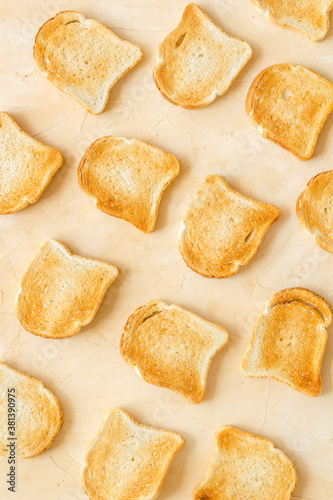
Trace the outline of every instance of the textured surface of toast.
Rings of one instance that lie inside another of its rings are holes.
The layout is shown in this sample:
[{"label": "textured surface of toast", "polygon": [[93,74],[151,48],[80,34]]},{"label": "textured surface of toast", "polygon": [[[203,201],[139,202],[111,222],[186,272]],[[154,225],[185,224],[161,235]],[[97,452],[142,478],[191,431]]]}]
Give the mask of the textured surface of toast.
[{"label": "textured surface of toast", "polygon": [[302,226],[313,238],[317,245],[333,254],[333,169],[319,174],[313,177],[308,183],[306,187],[297,200],[296,211],[299,221]]},{"label": "textured surface of toast", "polygon": [[241,369],[244,374],[253,377],[269,377],[280,381],[308,396],[315,397],[321,393],[322,384],[320,372],[327,341],[327,333],[326,328],[332,323],[332,310],[328,303],[320,296],[309,290],[301,288],[290,288],[276,293],[266,305],[266,312],[258,319],[249,345],[242,362]]},{"label": "textured surface of toast", "polygon": [[269,67],[262,71],[254,80],[249,90],[246,101],[246,109],[251,121],[257,128],[261,135],[286,149],[301,160],[306,160],[312,157],[317,140],[326,120],[333,109],[333,84],[316,73],[304,67],[290,64],[278,64]]},{"label": "textured surface of toast", "polygon": [[89,146],[80,162],[78,169],[78,181],[81,188],[88,196],[94,198],[96,207],[107,214],[123,219],[131,223],[141,230],[147,233],[153,231],[156,222],[160,200],[165,189],[179,173],[179,164],[177,159],[172,155],[137,139],[129,139],[110,136],[99,138]]},{"label": "textured surface of toast", "polygon": [[315,41],[321,41],[326,35],[330,26],[329,14],[333,6],[333,0],[286,0],[282,1],[270,0],[250,0],[255,6],[264,11],[266,16],[280,25],[295,29]]},{"label": "textured surface of toast", "polygon": [[39,379],[24,374],[15,370],[4,363],[0,361],[0,454],[4,456],[8,455],[8,438],[11,438],[8,434],[8,400],[7,391],[10,390],[10,395],[14,394],[15,406],[15,438],[16,454],[22,458],[31,458],[43,452],[51,445],[54,438],[61,428],[63,420],[62,410],[57,399],[44,385]]},{"label": "textured surface of toast", "polygon": [[241,265],[248,263],[257,251],[266,231],[278,219],[280,212],[277,207],[250,199],[231,189],[222,177],[217,175],[210,175],[205,180],[189,207],[183,221],[183,227],[180,237],[179,246],[180,252],[186,264],[197,273],[207,277],[226,278],[236,273]]},{"label": "textured surface of toast", "polygon": [[55,240],[45,240],[40,246],[34,259],[20,280],[20,289],[16,301],[16,313],[23,327],[28,331],[41,337],[60,338],[69,337],[78,333],[82,326],[87,325],[95,316],[107,290],[118,274],[117,268],[107,263],[74,255],[69,250],[66,246]]},{"label": "textured surface of toast", "polygon": [[142,59],[143,53],[138,46],[123,40],[114,34],[110,29],[94,19],[86,19],[80,12],[72,11],[64,11],[45,22],[36,35],[34,50],[34,58],[38,68],[55,86],[72,96],[86,108],[90,113],[98,114],[103,111],[107,103],[110,91],[116,82]]},{"label": "textured surface of toast", "polygon": [[252,50],[248,43],[229,36],[225,33],[195,4],[189,4],[185,9],[181,20],[176,29],[169,34],[159,47],[157,53],[157,63],[154,68],[153,75],[157,87],[164,97],[174,104],[189,109],[201,108],[213,102],[217,96],[224,94],[230,87],[239,73],[252,56]]},{"label": "textured surface of toast", "polygon": [[297,481],[297,474],[294,466],[290,459],[280,450],[274,447],[274,443],[268,439],[228,426],[222,426],[215,435],[215,442],[214,455],[207,476],[195,489],[191,498],[195,500],[291,500]]},{"label": "textured surface of toast", "polygon": [[209,367],[213,357],[228,341],[228,332],[222,327],[207,321],[187,310],[175,305],[168,305],[160,301],[151,301],[146,305],[139,308],[128,318],[120,344],[120,351],[125,361],[136,370],[141,377],[148,382],[159,386],[168,388],[178,393],[191,403],[198,403],[203,400],[205,391]]},{"label": "textured surface of toast", "polygon": [[4,112],[0,112],[0,161],[1,165],[0,174],[0,214],[9,214],[20,210],[37,201],[54,175],[63,164],[63,158],[60,152],[56,149],[45,145],[31,137],[23,131],[8,113]]},{"label": "textured surface of toast", "polygon": [[179,434],[138,424],[128,413],[121,409],[113,409],[108,412],[97,435],[90,445],[87,452],[82,470],[82,485],[90,500],[152,500],[158,496],[173,458],[185,442]]}]

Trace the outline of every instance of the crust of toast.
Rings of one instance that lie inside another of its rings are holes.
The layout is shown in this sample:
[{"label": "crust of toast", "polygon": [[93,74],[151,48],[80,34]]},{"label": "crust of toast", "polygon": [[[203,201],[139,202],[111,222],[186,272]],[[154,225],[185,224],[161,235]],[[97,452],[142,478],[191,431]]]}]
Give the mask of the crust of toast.
[{"label": "crust of toast", "polygon": [[50,338],[64,338],[72,336],[78,333],[82,327],[90,323],[96,314],[107,290],[118,274],[118,269],[114,266],[104,262],[83,257],[72,254],[66,246],[55,240],[45,240],[40,246],[34,259],[20,280],[20,289],[16,299],[16,314],[23,327],[28,331],[38,336]]},{"label": "crust of toast", "polygon": [[175,179],[179,172],[179,164],[176,157],[140,140],[119,137],[107,136],[98,139],[89,146],[80,162],[78,169],[78,181],[81,188],[86,194],[94,199],[96,207],[104,213],[126,220],[145,233],[151,232],[155,227],[160,201],[166,187]]},{"label": "crust of toast", "polygon": [[320,374],[323,356],[327,345],[327,333],[326,328],[332,323],[332,310],[328,303],[320,296],[309,290],[301,288],[290,288],[276,293],[267,303],[265,313],[259,317],[250,342],[241,364],[241,371],[246,375],[252,377],[267,377],[275,379],[310,397],[315,397],[320,395],[322,387],[322,382]]},{"label": "crust of toast", "polygon": [[38,68],[47,78],[54,85],[71,96],[84,106],[87,111],[93,114],[100,114],[105,108],[108,101],[110,91],[117,81],[139,62],[143,56],[141,48],[136,45],[121,39],[113,33],[111,29],[94,19],[86,19],[81,12],[73,11],[62,11],[44,23],[37,33],[33,53],[34,58]]},{"label": "crust of toast", "polygon": [[333,84],[321,76],[307,68],[286,63],[271,66],[263,70],[254,80],[249,90],[246,100],[246,110],[252,123],[263,137],[277,144],[290,152],[300,160],[307,160],[312,157],[318,137],[325,123],[333,108]]},{"label": "crust of toast", "polygon": [[63,158],[61,154],[57,149],[47,146],[33,138],[23,131],[10,115],[5,112],[0,112],[0,161],[1,165],[0,176],[0,214],[8,214],[16,212],[23,209],[29,204],[33,204],[39,199],[54,175],[59,170],[63,163]]},{"label": "crust of toast", "polygon": [[168,305],[160,301],[152,301],[138,309],[128,318],[120,343],[120,352],[126,363],[133,367],[144,380],[160,387],[165,387],[178,393],[190,403],[200,403],[204,397],[209,367],[214,356],[228,341],[228,332],[222,327],[207,321],[187,310],[175,305]]},{"label": "crust of toast", "polygon": [[252,56],[252,50],[248,43],[232,37],[227,34],[220,28],[196,5],[192,3],[186,6],[179,24],[175,30],[170,33],[160,45],[157,52],[157,62],[153,71],[153,78],[158,89],[165,98],[173,104],[178,105],[186,109],[194,109],[206,106],[213,102],[217,97],[226,93],[240,72]]},{"label": "crust of toast", "polygon": [[131,498],[139,500],[152,500],[157,497],[162,487],[170,465],[174,457],[183,445],[184,441],[180,434],[139,424],[124,410],[118,408],[111,410],[107,413],[97,434],[88,449],[85,458],[85,462],[81,471],[83,488],[91,500],[107,500],[111,499],[126,500]]},{"label": "crust of toast", "polygon": [[51,446],[54,438],[61,429],[63,421],[63,414],[58,399],[44,385],[39,379],[22,373],[8,366],[8,365],[0,361],[0,455],[4,456],[8,456],[8,410],[7,391],[15,389],[15,424],[16,454],[21,458],[31,458],[43,452]]},{"label": "crust of toast", "polygon": [[269,312],[275,305],[287,303],[295,301],[300,301],[308,304],[315,308],[322,317],[323,323],[325,327],[329,327],[333,320],[332,311],[331,306],[319,295],[312,291],[304,288],[298,287],[284,289],[280,291],[275,293],[267,303],[266,308],[266,312]]},{"label": "crust of toast", "polygon": [[189,207],[185,216],[179,242],[179,250],[185,262],[191,269],[205,277],[226,278],[235,274],[241,265],[247,264],[253,257],[257,251],[262,240],[269,227],[278,219],[280,212],[277,207],[251,199],[233,190],[220,175],[210,175],[205,180]]},{"label": "crust of toast", "polygon": [[215,435],[214,454],[206,477],[195,489],[192,495],[193,500],[232,500],[236,499],[257,500],[291,500],[297,481],[296,469],[290,459],[280,450],[274,447],[274,443],[270,440],[229,426],[222,426]]},{"label": "crust of toast", "polygon": [[333,208],[332,204],[333,194],[333,170],[320,173],[313,177],[308,183],[305,189],[298,198],[296,206],[296,211],[298,219],[302,227],[311,235],[318,246],[333,254]]},{"label": "crust of toast", "polygon": [[305,35],[314,41],[318,42],[324,39],[330,27],[330,12],[333,7],[333,0],[323,0],[319,2],[316,0],[286,0],[282,2],[278,2],[275,0],[250,0],[252,4],[264,12],[266,17],[283,27],[291,28]]}]

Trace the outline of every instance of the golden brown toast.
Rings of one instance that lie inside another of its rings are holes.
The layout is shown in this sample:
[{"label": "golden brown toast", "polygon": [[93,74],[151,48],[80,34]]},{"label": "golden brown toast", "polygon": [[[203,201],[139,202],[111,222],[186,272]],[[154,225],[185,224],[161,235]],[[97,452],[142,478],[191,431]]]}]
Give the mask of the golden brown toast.
[{"label": "golden brown toast", "polygon": [[126,362],[133,367],[144,380],[155,385],[168,388],[178,393],[191,403],[200,403],[204,397],[209,367],[213,357],[227,342],[229,333],[222,327],[207,321],[187,310],[175,305],[168,305],[160,301],[152,301],[138,309],[128,318],[120,343],[120,352]]},{"label": "golden brown toast", "polygon": [[247,264],[255,255],[266,232],[273,223],[278,219],[280,212],[277,207],[251,199],[233,190],[220,175],[210,175],[205,180],[189,207],[183,221],[183,228],[181,232],[179,243],[179,250],[186,264],[196,272],[206,277],[226,278],[235,274],[241,265]]},{"label": "golden brown toast", "polygon": [[309,290],[301,288],[291,288],[275,293],[266,306],[266,312],[258,319],[249,345],[242,361],[241,369],[244,374],[251,377],[269,377],[285,383],[294,389],[308,396],[314,397],[321,395],[322,383],[320,372],[327,341],[327,333],[326,328],[332,323],[332,310],[328,303],[320,296]]},{"label": "golden brown toast", "polygon": [[153,75],[157,87],[163,96],[172,103],[187,109],[193,109],[206,106],[214,101],[216,97],[225,94],[240,72],[252,56],[252,50],[248,43],[232,37],[223,31],[196,5],[192,3],[186,6],[179,24],[176,29],[169,34],[159,47],[157,53],[157,63],[154,68]]},{"label": "golden brown toast", "polygon": [[[54,438],[60,430],[63,422],[62,411],[58,400],[44,385],[39,379],[22,373],[10,367],[6,363],[0,362],[0,455],[5,456],[9,454],[8,442],[15,438],[15,453],[22,458],[31,458],[45,451],[52,443]],[[14,424],[8,429],[9,415]],[[9,430],[15,434],[9,436]],[[9,413],[9,406],[12,411]]]},{"label": "golden brown toast", "polygon": [[98,114],[105,109],[109,96],[110,91],[117,81],[142,59],[143,55],[142,50],[138,46],[121,39],[117,36],[106,26],[94,19],[86,19],[81,12],[73,11],[63,11],[44,23],[36,35],[33,55],[38,68],[55,86],[73,97],[91,113]]},{"label": "golden brown toast", "polygon": [[172,460],[183,445],[184,439],[177,433],[138,424],[127,412],[121,409],[113,409],[107,413],[95,438],[89,446],[82,471],[82,485],[90,500],[153,500],[158,496],[163,484]]},{"label": "golden brown toast", "polygon": [[228,426],[223,426],[216,432],[215,439],[214,455],[207,476],[195,489],[192,496],[193,500],[291,500],[297,481],[297,474],[294,466],[290,459],[280,450],[274,447],[274,443],[268,439]]},{"label": "golden brown toast", "polygon": [[254,5],[264,12],[267,17],[281,26],[291,28],[296,30],[307,36],[314,41],[321,41],[326,35],[330,26],[329,14],[333,6],[333,0],[286,0],[281,1],[273,0],[250,0]]},{"label": "golden brown toast", "polygon": [[40,197],[55,174],[59,170],[63,163],[63,158],[60,152],[56,149],[45,145],[33,138],[23,131],[8,113],[4,112],[0,112],[0,162],[1,166],[0,173],[0,214],[8,214],[19,211],[24,208],[29,204],[35,203]]},{"label": "golden brown toast", "polygon": [[298,198],[296,206],[296,211],[298,219],[303,228],[312,236],[317,245],[333,254],[333,213],[332,209],[333,189],[333,169],[316,175],[308,183],[305,189]]},{"label": "golden brown toast", "polygon": [[72,254],[66,246],[55,240],[45,240],[40,246],[34,259],[20,280],[20,289],[16,301],[16,313],[23,327],[28,331],[38,336],[52,338],[63,338],[72,336],[79,332],[81,328],[91,322],[98,310],[107,290],[118,274],[118,269],[110,264]]},{"label": "golden brown toast", "polygon": [[179,173],[179,164],[176,157],[140,140],[107,136],[98,139],[89,146],[80,162],[78,169],[78,181],[81,188],[88,196],[94,198],[96,207],[103,212],[116,217],[121,218],[131,223],[144,232],[148,233],[154,230],[156,222],[160,201],[165,189]]},{"label": "golden brown toast", "polygon": [[308,160],[313,154],[318,137],[325,123],[333,108],[333,84],[316,73],[305,67],[286,63],[271,66],[262,71],[254,80],[249,90],[246,101],[246,110],[253,124],[264,138],[268,139],[284,148],[301,160]]}]

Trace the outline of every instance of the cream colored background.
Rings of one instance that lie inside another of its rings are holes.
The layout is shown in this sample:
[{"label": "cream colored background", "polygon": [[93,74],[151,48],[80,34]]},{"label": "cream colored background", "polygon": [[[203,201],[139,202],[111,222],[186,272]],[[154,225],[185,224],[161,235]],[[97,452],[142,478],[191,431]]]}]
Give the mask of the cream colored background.
[{"label": "cream colored background", "polygon": [[[313,175],[332,167],[333,145],[332,116],[321,134],[313,159],[301,162],[277,146],[261,138],[251,125],[243,107],[250,81],[266,66],[280,62],[291,62],[305,65],[333,81],[333,28],[324,42],[317,44],[296,33],[271,24],[253,8],[248,0],[201,1],[200,5],[226,32],[250,42],[255,55],[226,95],[202,110],[188,111],[172,105],[162,98],[153,83],[151,75],[157,46],[176,25],[186,4],[185,0],[128,0],[108,1],[48,0],[0,0],[0,109],[10,112],[23,129],[39,140],[60,149],[66,161],[39,202],[14,215],[1,216],[0,286],[2,298],[0,312],[0,358],[17,369],[40,378],[59,397],[64,413],[64,426],[48,451],[33,459],[18,462],[18,492],[10,497],[5,486],[6,459],[0,459],[0,498],[23,500],[79,500],[87,498],[80,487],[80,469],[87,446],[97,431],[105,413],[110,407],[121,406],[142,422],[181,432],[187,442],[173,462],[159,498],[165,500],[187,499],[206,471],[212,455],[214,433],[220,425],[230,424],[272,439],[294,462],[299,475],[298,485],[293,498],[299,500],[333,500],[333,416],[332,376],[333,338],[329,341],[323,364],[323,394],[315,399],[310,399],[275,381],[247,378],[240,373],[239,366],[256,320],[270,296],[279,289],[291,286],[306,286],[321,294],[333,305],[333,256],[318,248],[299,226],[295,213],[296,198]],[[118,343],[127,318],[137,307],[152,299],[160,299],[179,304],[227,328],[230,333],[230,343],[214,359],[209,375],[205,402],[191,406],[174,393],[145,383],[121,360]],[[98,116],[89,115],[75,100],[53,87],[37,69],[32,56],[34,35],[41,24],[57,11],[75,9],[108,25],[121,37],[141,45],[145,58],[114,87],[105,112]],[[41,240],[51,237],[57,238],[79,254],[108,261],[119,267],[121,273],[110,289],[94,321],[73,338],[56,341],[35,337],[21,327],[14,313],[14,303],[20,277],[32,259]],[[226,280],[208,280],[189,270],[178,253],[177,238],[183,213],[205,176],[212,173],[222,174],[232,187],[247,195],[280,206],[281,217],[268,232],[255,258],[235,276]],[[139,138],[176,155],[180,161],[181,173],[166,191],[161,203],[156,230],[150,235],[143,234],[132,225],[101,213],[79,189],[76,178],[77,165],[86,147],[96,138],[108,134]]]}]

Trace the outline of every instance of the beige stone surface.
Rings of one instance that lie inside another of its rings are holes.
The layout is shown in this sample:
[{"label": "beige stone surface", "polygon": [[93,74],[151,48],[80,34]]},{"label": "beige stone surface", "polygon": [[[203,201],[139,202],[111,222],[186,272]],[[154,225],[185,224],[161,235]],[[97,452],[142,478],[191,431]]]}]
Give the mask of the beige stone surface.
[{"label": "beige stone surface", "polygon": [[[333,124],[330,116],[319,138],[313,159],[301,162],[279,147],[261,137],[251,124],[245,112],[245,98],[251,82],[260,71],[269,65],[281,62],[299,63],[312,69],[333,82],[333,32],[332,28],[324,41],[316,44],[299,34],[272,24],[257,12],[248,0],[201,0],[200,5],[227,33],[250,42],[254,56],[225,95],[206,108],[190,111],[172,105],[163,98],[153,83],[152,74],[157,46],[178,23],[187,1],[119,0],[30,0],[0,1],[0,109],[9,112],[26,132],[62,152],[65,162],[39,201],[18,213],[0,217],[0,359],[16,369],[39,378],[58,398],[64,411],[64,426],[49,450],[34,459],[18,461],[17,493],[9,494],[6,484],[7,460],[0,458],[0,499],[5,500],[83,500],[87,498],[80,485],[80,470],[88,444],[96,433],[106,412],[113,406],[124,407],[137,421],[179,432],[185,439],[185,445],[173,461],[159,500],[188,499],[207,469],[212,455],[214,434],[219,427],[228,424],[272,439],[294,462],[299,478],[293,499],[298,500],[333,500],[333,348],[332,327],[328,328],[329,339],[322,370],[323,392],[317,399],[308,398],[280,383],[266,379],[250,379],[241,374],[239,367],[257,318],[263,311],[265,303],[278,289],[300,285],[312,289],[333,305],[333,256],[317,247],[300,226],[295,213],[296,200],[310,178],[321,171],[332,168],[333,146]],[[119,352],[119,341],[127,318],[138,307],[153,299],[175,303],[225,327],[230,333],[229,344],[214,358],[209,374],[205,401],[192,406],[170,391],[147,384],[122,359]],[[38,71],[32,56],[34,37],[40,25],[57,11],[73,8],[108,25],[121,37],[139,45],[144,51],[144,59],[113,87],[105,112],[98,116],[89,115],[80,104],[56,88]],[[40,242],[47,238],[59,239],[75,253],[112,263],[120,269],[119,276],[107,293],[96,318],[75,337],[56,341],[35,337],[22,328],[13,310],[19,279],[34,256]],[[187,268],[179,253],[177,242],[182,216],[202,181],[209,174],[221,174],[233,188],[252,198],[276,205],[281,209],[281,217],[267,233],[256,256],[233,277],[225,280],[205,279]],[[95,208],[92,200],[82,193],[77,182],[77,166],[87,146],[95,139],[107,134],[139,138],[175,155],[180,162],[181,174],[167,189],[162,199],[155,232],[144,234],[130,224],[102,213]]]}]

